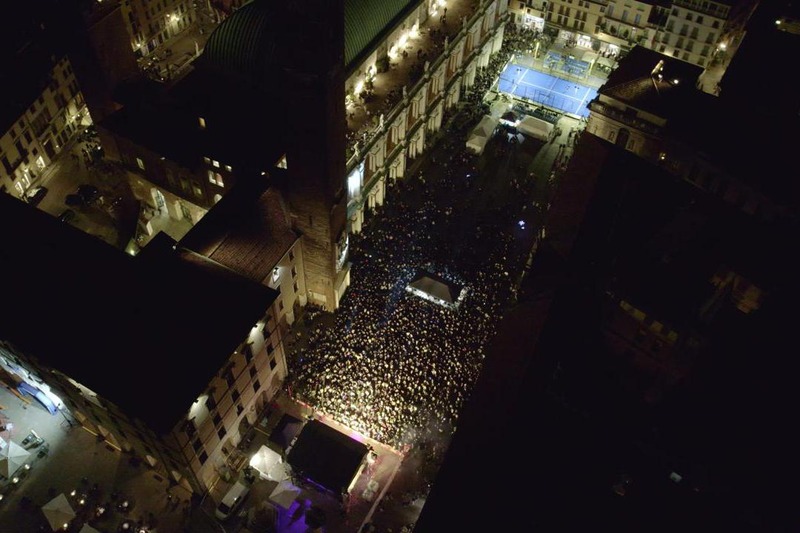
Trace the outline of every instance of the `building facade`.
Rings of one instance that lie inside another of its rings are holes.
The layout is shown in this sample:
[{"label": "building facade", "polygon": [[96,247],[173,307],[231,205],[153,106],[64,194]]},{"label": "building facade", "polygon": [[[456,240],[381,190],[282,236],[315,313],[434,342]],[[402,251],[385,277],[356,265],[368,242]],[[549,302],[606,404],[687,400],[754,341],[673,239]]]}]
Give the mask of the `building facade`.
[{"label": "building facade", "polygon": [[511,0],[509,7],[515,24],[541,31],[546,28],[552,35],[580,48],[615,54],[626,51],[638,44],[703,67],[707,66],[714,58],[720,59],[741,30],[754,4],[748,1],[719,0],[715,1],[677,0],[665,3],[652,0],[525,0],[521,1]]},{"label": "building facade", "polygon": [[194,3],[188,0],[163,0],[159,2],[150,2],[143,0],[121,0],[120,4],[122,12],[130,37],[131,48],[138,58],[149,55],[165,42],[179,34],[194,24],[196,17]]},{"label": "building facade", "polygon": [[41,90],[30,94],[29,106],[13,120],[0,137],[0,190],[20,198],[47,169],[53,160],[74,135],[92,122],[68,56],[63,56],[52,62],[47,75],[43,80]]},{"label": "building facade", "polygon": [[666,54],[700,66],[706,66],[720,52],[724,52],[728,45],[724,37],[727,23],[731,15],[730,2],[724,2],[688,0],[675,0],[672,4],[664,27],[658,30],[656,40],[657,50]]},{"label": "building facade", "polygon": [[187,464],[201,491],[208,490],[226,466],[237,470],[247,458],[237,448],[248,429],[256,424],[264,409],[280,389],[287,372],[282,333],[271,307],[263,319],[256,324],[248,336],[209,383],[206,391],[191,404],[184,419],[177,424],[166,441],[179,450],[182,460]]}]

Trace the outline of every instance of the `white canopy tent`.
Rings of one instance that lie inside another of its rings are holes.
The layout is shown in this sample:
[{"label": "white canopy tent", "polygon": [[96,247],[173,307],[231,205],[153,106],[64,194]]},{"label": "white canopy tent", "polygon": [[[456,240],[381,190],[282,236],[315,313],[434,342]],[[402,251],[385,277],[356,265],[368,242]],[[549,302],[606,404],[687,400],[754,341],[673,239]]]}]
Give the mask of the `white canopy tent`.
[{"label": "white canopy tent", "polygon": [[282,481],[288,477],[281,455],[263,444],[256,453],[250,459],[249,465],[259,472],[261,478],[277,481]]},{"label": "white canopy tent", "polygon": [[531,116],[525,116],[517,125],[518,131],[526,135],[545,141],[549,139],[550,135],[554,128],[553,124],[538,118]]},{"label": "white canopy tent", "polygon": [[65,495],[61,493],[43,506],[42,510],[49,524],[53,531],[61,529],[66,529],[65,526],[69,524],[76,514]]},{"label": "white canopy tent", "polygon": [[301,489],[295,486],[288,480],[280,481],[268,498],[275,503],[286,509],[289,509],[298,496],[301,494]]},{"label": "white canopy tent", "polygon": [[470,133],[466,142],[466,147],[477,154],[481,154],[487,143],[493,134],[498,124],[498,120],[488,115],[484,115],[480,122]]},{"label": "white canopy tent", "polygon": [[25,464],[30,455],[29,451],[12,441],[4,442],[0,444],[0,475],[6,478],[10,478],[17,470]]}]

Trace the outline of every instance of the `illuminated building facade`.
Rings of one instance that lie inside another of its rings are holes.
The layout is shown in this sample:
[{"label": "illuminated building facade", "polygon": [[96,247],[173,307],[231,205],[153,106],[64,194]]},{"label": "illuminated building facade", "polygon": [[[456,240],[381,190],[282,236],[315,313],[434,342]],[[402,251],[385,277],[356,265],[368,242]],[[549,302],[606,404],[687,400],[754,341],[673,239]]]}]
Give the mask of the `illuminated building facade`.
[{"label": "illuminated building facade", "polygon": [[543,31],[545,23],[547,0],[509,0],[509,11],[515,24],[532,30]]},{"label": "illuminated building facade", "polygon": [[119,4],[130,36],[131,48],[138,57],[149,55],[165,42],[184,31],[196,21],[195,7],[190,0],[163,0],[159,2],[150,2],[143,0],[120,0]]},{"label": "illuminated building facade", "polygon": [[50,57],[33,58],[25,56],[19,58],[20,62],[38,61],[40,67],[27,94],[19,97],[17,111],[4,117],[5,121],[0,130],[0,190],[21,198],[36,179],[44,173],[55,157],[76,133],[80,132],[91,120],[68,56],[62,56],[56,60]]},{"label": "illuminated building facade", "polygon": [[[712,59],[724,54],[732,39],[736,38],[754,5],[751,1],[722,0],[714,1],[677,0],[665,3],[648,0],[552,0],[542,4],[546,26],[561,38],[585,49],[614,52],[627,51],[638,44],[702,67],[708,66]],[[532,28],[536,26],[536,3],[511,1],[511,8],[515,14],[515,22]]]}]

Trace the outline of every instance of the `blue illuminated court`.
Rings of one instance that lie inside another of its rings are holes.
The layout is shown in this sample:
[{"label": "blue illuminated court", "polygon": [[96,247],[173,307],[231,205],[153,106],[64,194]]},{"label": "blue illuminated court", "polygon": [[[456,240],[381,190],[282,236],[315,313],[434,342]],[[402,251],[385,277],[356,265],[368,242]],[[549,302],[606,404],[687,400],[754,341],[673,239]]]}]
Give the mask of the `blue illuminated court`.
[{"label": "blue illuminated court", "polygon": [[572,81],[562,79],[513,63],[509,63],[499,77],[498,88],[500,92],[512,94],[517,97],[526,99],[571,114],[585,117],[589,115],[588,103],[598,95],[596,90]]}]

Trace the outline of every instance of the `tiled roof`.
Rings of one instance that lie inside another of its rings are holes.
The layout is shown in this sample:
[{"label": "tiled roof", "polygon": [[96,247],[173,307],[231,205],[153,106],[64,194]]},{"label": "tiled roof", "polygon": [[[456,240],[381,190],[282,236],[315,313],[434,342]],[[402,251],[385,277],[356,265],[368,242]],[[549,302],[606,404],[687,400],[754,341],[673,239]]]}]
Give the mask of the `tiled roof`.
[{"label": "tiled roof", "polygon": [[277,263],[298,239],[298,235],[292,231],[280,193],[276,189],[270,188],[253,196],[245,194],[228,194],[185,236],[180,245],[201,254],[251,280],[260,283],[268,277]]}]

